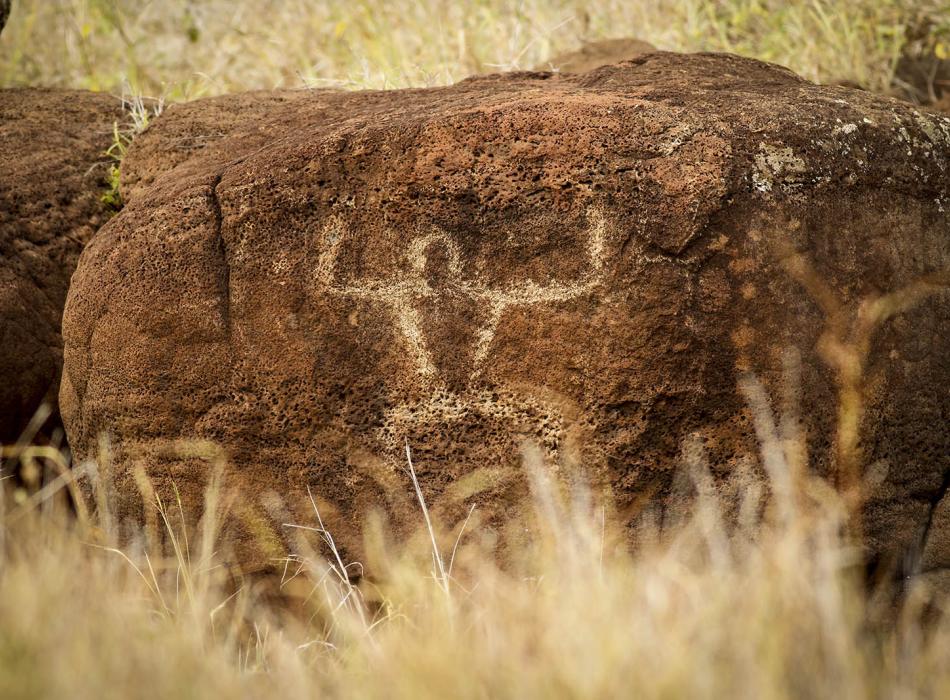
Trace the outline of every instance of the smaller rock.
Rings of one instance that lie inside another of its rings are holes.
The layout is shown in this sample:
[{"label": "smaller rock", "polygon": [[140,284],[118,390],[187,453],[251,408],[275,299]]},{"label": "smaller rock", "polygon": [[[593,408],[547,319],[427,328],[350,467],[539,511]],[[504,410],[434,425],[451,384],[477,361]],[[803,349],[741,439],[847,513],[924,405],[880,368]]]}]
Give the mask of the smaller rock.
[{"label": "smaller rock", "polygon": [[656,52],[657,48],[647,42],[631,38],[620,38],[587,43],[578,50],[558,55],[535,67],[536,71],[545,71],[556,70],[563,73],[585,73],[604,65],[613,64],[632,59],[644,54]]},{"label": "smaller rock", "polygon": [[109,159],[105,153],[112,143],[114,122],[124,119],[120,100],[109,95],[73,90],[13,89],[0,90],[0,442],[14,441],[45,399],[55,407],[62,361],[61,319],[68,285],[82,248],[110,215],[101,198],[106,189]]}]

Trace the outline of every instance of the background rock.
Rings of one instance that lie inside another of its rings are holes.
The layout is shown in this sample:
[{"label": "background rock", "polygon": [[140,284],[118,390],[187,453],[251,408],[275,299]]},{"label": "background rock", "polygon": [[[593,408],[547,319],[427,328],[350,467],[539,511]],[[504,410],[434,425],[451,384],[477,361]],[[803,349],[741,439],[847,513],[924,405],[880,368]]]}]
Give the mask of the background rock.
[{"label": "background rock", "polygon": [[112,142],[114,121],[123,119],[120,101],[111,96],[80,91],[15,89],[0,91],[0,340],[0,442],[14,440],[45,398],[56,403],[62,359],[61,318],[69,280],[83,246],[109,215],[99,200],[106,186],[109,158],[104,154]]},{"label": "background rock", "polygon": [[534,69],[540,71],[556,70],[565,73],[584,73],[605,65],[630,60],[640,55],[657,51],[653,45],[647,42],[629,38],[618,38],[587,43],[578,50],[557,55]]},{"label": "background rock", "polygon": [[[98,435],[112,435],[122,518],[142,517],[133,466],[145,465],[161,493],[177,485],[186,505],[197,506],[211,469],[174,442],[210,439],[224,446],[234,482],[249,494],[238,506],[245,565],[262,565],[273,550],[258,547],[270,492],[286,503],[280,522],[312,520],[306,489],[311,487],[338,542],[351,556],[362,551],[359,533],[371,509],[385,509],[395,533],[419,519],[404,468],[407,441],[431,506],[450,523],[475,503],[498,525],[515,520],[525,488],[519,450],[525,440],[537,442],[558,472],[579,475],[612,493],[624,518],[635,523],[645,499],[665,508],[678,502],[672,479],[687,435],[700,437],[718,479],[760,469],[751,415],[737,388],[738,378],[754,371],[778,403],[789,349],[801,356],[800,422],[816,469],[831,471],[836,376],[816,350],[828,324],[821,306],[786,270],[790,248],[809,260],[850,324],[862,301],[949,270],[950,121],[870,93],[813,85],[776,66],[730,56],[653,54],[581,75],[511,74],[475,78],[447,88],[390,92],[301,94],[263,108],[202,150],[166,151],[181,133],[205,134],[232,101],[197,102],[159,119],[128,154],[138,193],[86,248],[71,289],[64,322],[66,361],[61,401],[70,441],[79,458],[95,456]],[[949,467],[950,311],[945,293],[935,292],[876,332],[864,365],[866,409],[862,430],[866,461],[887,475],[865,509],[870,546],[876,554],[902,555],[924,534]]]},{"label": "background rock", "polygon": [[899,60],[895,69],[894,83],[896,91],[902,96],[916,103],[925,105],[938,103],[946,96],[950,96],[950,60],[940,59],[933,54],[914,57],[904,56]]}]

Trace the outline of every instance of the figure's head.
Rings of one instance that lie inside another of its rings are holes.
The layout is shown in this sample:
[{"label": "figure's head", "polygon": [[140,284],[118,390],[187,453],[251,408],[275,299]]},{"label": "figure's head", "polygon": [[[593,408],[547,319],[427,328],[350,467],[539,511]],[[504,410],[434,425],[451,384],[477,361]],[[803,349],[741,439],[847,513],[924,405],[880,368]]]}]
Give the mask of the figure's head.
[{"label": "figure's head", "polygon": [[2,33],[3,28],[9,15],[12,0],[0,0],[0,33]]}]

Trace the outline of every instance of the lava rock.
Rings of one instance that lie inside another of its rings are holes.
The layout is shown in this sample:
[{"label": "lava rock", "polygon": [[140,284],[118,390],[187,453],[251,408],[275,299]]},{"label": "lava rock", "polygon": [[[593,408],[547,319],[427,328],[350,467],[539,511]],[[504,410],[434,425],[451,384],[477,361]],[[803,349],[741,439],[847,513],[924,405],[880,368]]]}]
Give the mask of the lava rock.
[{"label": "lava rock", "polygon": [[[631,524],[647,499],[661,509],[677,506],[676,473],[685,440],[701,441],[716,479],[762,469],[754,416],[738,384],[754,374],[775,402],[789,393],[815,470],[832,475],[843,371],[832,348],[858,349],[863,409],[859,423],[864,461],[885,476],[864,505],[869,547],[878,556],[898,556],[919,544],[950,466],[950,308],[943,279],[950,268],[950,120],[888,98],[849,89],[813,85],[781,67],[727,55],[654,53],[578,75],[521,73],[476,77],[445,88],[380,92],[303,94],[267,107],[207,148],[170,153],[180,133],[203,134],[233,99],[200,101],[158,120],[128,155],[142,188],[86,248],[72,282],[64,322],[66,357],[61,403],[71,446],[80,458],[95,457],[100,434],[111,435],[121,517],[135,522],[144,517],[133,471],[143,464],[161,494],[179,493],[186,508],[198,508],[212,468],[181,444],[217,443],[230,465],[228,480],[245,492],[234,527],[245,567],[263,566],[274,552],[261,544],[259,524],[275,518],[272,494],[283,502],[279,522],[312,520],[308,487],[344,553],[362,555],[361,530],[372,510],[385,512],[392,532],[404,533],[421,518],[405,468],[407,443],[430,508],[451,524],[477,503],[488,528],[516,518],[527,490],[520,460],[525,442],[537,445],[553,469],[606,490]],[[861,342],[856,335],[872,299],[911,287],[913,300]],[[801,357],[800,378],[786,392],[789,357]]]},{"label": "lava rock", "polygon": [[106,190],[110,159],[105,153],[113,141],[113,124],[122,118],[121,101],[108,95],[79,91],[28,89],[0,90],[0,340],[0,441],[14,441],[45,399],[56,405],[62,361],[61,318],[69,281],[84,245],[111,214],[100,198]]}]

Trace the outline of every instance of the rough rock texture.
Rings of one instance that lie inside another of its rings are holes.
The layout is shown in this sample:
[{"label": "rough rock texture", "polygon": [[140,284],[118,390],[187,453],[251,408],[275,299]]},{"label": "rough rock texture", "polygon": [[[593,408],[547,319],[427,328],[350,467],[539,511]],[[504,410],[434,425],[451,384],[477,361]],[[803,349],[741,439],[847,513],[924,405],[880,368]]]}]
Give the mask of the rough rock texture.
[{"label": "rough rock texture", "polygon": [[[262,563],[270,550],[258,544],[267,493],[277,493],[291,512],[280,519],[311,522],[305,489],[310,486],[337,541],[352,555],[361,552],[359,531],[371,509],[385,509],[396,532],[420,522],[404,467],[407,440],[428,501],[443,519],[462,518],[474,501],[496,524],[513,518],[525,483],[518,450],[525,440],[536,441],[555,466],[609,489],[623,515],[634,521],[645,494],[662,507],[676,500],[673,477],[686,435],[701,437],[717,478],[757,469],[759,449],[737,378],[755,371],[777,403],[789,348],[802,357],[801,421],[816,470],[831,470],[837,377],[817,349],[835,297],[843,324],[852,324],[862,301],[950,271],[950,120],[869,93],[814,85],[779,67],[726,55],[653,54],[578,76],[527,73],[480,77],[442,89],[301,95],[261,114],[236,137],[220,136],[212,150],[170,153],[149,173],[150,184],[87,246],[74,279],[64,319],[66,362],[61,401],[71,444],[80,457],[95,456],[98,434],[111,433],[123,517],[142,517],[132,468],[143,464],[163,493],[176,483],[187,504],[197,504],[211,468],[172,443],[183,438],[219,441],[232,464],[230,479],[249,494],[239,505],[245,564]],[[950,306],[944,288],[935,286],[874,334],[864,366],[866,409],[861,442],[868,462],[888,474],[865,508],[870,545],[875,553],[902,556],[939,523],[932,516],[950,468]],[[207,129],[207,116],[230,103],[210,100],[167,114],[133,145],[133,151]],[[817,299],[788,273],[789,246],[804,255],[828,287]]]},{"label": "rough rock texture", "polygon": [[617,63],[633,59],[643,54],[655,52],[656,48],[647,42],[630,38],[619,38],[587,43],[578,50],[558,55],[540,65],[535,69],[541,71],[554,70],[566,73],[584,73],[608,64]]},{"label": "rough rock texture", "polygon": [[120,101],[107,95],[76,91],[18,89],[0,91],[0,442],[14,439],[46,397],[55,403],[62,360],[61,319],[68,283],[84,244],[109,216],[100,202],[109,163],[104,154],[111,142],[113,122],[122,118]]},{"label": "rough rock texture", "polygon": [[332,100],[337,93],[327,90],[276,90],[247,92],[191,102],[172,104],[162,110],[159,128],[150,129],[137,136],[135,145],[123,159],[121,193],[124,201],[129,201],[152,185],[157,175],[167,172],[187,160],[200,159],[207,163],[232,160],[235,156],[235,147],[243,154],[258,149],[294,129],[294,102],[306,98],[311,109],[321,97]]}]

